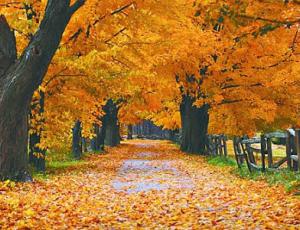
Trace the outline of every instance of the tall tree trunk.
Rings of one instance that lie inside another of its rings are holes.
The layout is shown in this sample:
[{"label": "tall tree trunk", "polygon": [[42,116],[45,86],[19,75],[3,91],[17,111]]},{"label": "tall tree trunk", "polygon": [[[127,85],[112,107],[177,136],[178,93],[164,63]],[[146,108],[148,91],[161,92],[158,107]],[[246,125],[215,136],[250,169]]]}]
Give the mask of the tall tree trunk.
[{"label": "tall tree trunk", "polygon": [[104,151],[105,142],[106,130],[106,125],[103,121],[101,128],[100,129],[99,137],[98,142],[99,140],[99,145],[100,149],[98,150],[103,151]]},{"label": "tall tree trunk", "polygon": [[5,180],[7,179],[25,181],[30,181],[31,178],[28,172],[27,163],[28,122],[27,119],[29,103],[18,105],[22,98],[17,97],[18,91],[14,92],[14,89],[7,83],[12,83],[13,77],[12,73],[15,68],[14,65],[17,60],[16,41],[14,33],[10,28],[4,16],[0,16],[0,117],[0,180]]},{"label": "tall tree trunk", "polygon": [[98,142],[100,132],[100,128],[98,124],[94,124],[93,126],[94,130],[94,135],[96,135],[92,138],[91,143],[91,147],[92,151],[99,151],[100,149],[99,140]]},{"label": "tall tree trunk", "polygon": [[114,147],[120,144],[120,128],[118,122],[118,110],[119,110],[115,103],[114,103],[112,99],[108,100],[105,106],[104,105],[105,118],[104,120],[106,128],[105,137],[105,144],[109,146]]},{"label": "tall tree trunk", "polygon": [[82,137],[82,150],[84,153],[88,152],[87,143],[87,139],[84,137]]},{"label": "tall tree trunk", "polygon": [[137,134],[138,138],[141,138],[142,136],[142,123],[139,123],[137,126]]},{"label": "tall tree trunk", "polygon": [[28,119],[27,121],[28,110],[24,108],[18,110],[17,114],[3,114],[2,111],[0,112],[1,116],[0,125],[0,180],[5,180],[7,179],[21,181],[31,181],[30,175],[28,171],[27,146],[28,142]]},{"label": "tall tree trunk", "polygon": [[182,129],[181,150],[188,153],[192,153],[205,154],[206,149],[207,135],[208,124],[209,120],[208,109],[208,105],[203,105],[202,107],[198,108],[192,104],[196,101],[188,95],[184,95],[182,101],[180,108],[181,116]]},{"label": "tall tree trunk", "polygon": [[81,158],[82,154],[82,136],[81,134],[82,130],[81,123],[78,119],[78,121],[76,121],[74,126],[72,130],[72,149],[73,157],[78,160]]},{"label": "tall tree trunk", "polygon": [[16,50],[16,41],[14,33],[10,28],[4,16],[0,16],[0,112],[1,116],[0,123],[0,180],[4,180],[8,179],[22,181],[29,181],[31,178],[28,172],[27,146],[28,142],[28,121],[27,121],[32,95],[41,83],[47,71],[49,65],[58,47],[65,29],[72,15],[76,11],[84,4],[84,0],[77,0],[74,4],[70,6],[70,0],[48,0],[48,2],[43,19],[37,31],[32,38],[29,44],[19,59],[17,59]]},{"label": "tall tree trunk", "polygon": [[133,138],[133,126],[132,125],[128,125],[128,133],[127,138],[128,140],[132,140]]},{"label": "tall tree trunk", "polygon": [[94,132],[95,136],[92,140],[91,143],[91,147],[93,151],[104,151],[104,143],[106,131],[105,114],[101,119],[102,124],[101,128],[98,124],[94,124]]},{"label": "tall tree trunk", "polygon": [[[41,91],[39,93],[39,98],[35,101],[33,102],[31,106],[30,123],[35,119],[42,119],[40,120],[35,120],[35,125],[36,123],[38,127],[30,127],[33,128],[33,129],[29,137],[29,163],[31,163],[34,167],[36,171],[41,172],[45,172],[45,160],[46,150],[39,147],[39,145],[41,142],[41,137],[43,126],[44,121],[43,117],[44,111],[44,107],[45,93]],[[39,116],[37,116],[32,113],[35,113]]]}]

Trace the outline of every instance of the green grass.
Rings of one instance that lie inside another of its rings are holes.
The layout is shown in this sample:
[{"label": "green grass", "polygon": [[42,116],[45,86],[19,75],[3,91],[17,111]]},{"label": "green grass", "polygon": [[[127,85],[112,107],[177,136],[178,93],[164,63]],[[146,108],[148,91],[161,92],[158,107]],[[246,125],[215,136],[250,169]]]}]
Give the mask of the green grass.
[{"label": "green grass", "polygon": [[236,164],[235,160],[229,157],[217,156],[207,157],[207,162],[212,165],[224,167],[225,166],[236,166]]},{"label": "green grass", "polygon": [[70,151],[66,149],[62,149],[60,150],[50,151],[50,150],[47,152],[46,157],[46,162],[64,162],[71,161],[73,160],[73,156],[71,152],[70,154]]},{"label": "green grass", "polygon": [[69,168],[71,167],[78,166],[84,164],[84,160],[71,160],[69,161],[55,161],[47,162],[46,165],[46,172],[44,173],[37,172],[33,170],[32,171],[32,175],[34,179],[41,180],[49,179],[52,176],[61,172],[63,172]]},{"label": "green grass", "polygon": [[244,178],[254,180],[262,180],[266,181],[271,185],[283,185],[287,191],[289,191],[300,190],[300,173],[298,172],[294,172],[287,169],[269,169],[268,168],[266,172],[257,171],[250,173],[246,167],[241,167],[243,168],[236,168],[232,170],[233,173],[242,178]]},{"label": "green grass", "polygon": [[32,174],[32,178],[33,176],[34,180],[39,180],[37,181],[41,180],[44,180],[49,179],[49,174],[45,173],[41,173],[33,171]]},{"label": "green grass", "polygon": [[238,168],[235,160],[230,157],[226,158],[224,157],[217,156],[213,157],[208,157],[207,162],[212,165],[220,167],[231,167],[231,172],[237,176],[245,179],[254,180],[263,180],[272,185],[283,185],[288,192],[294,191],[298,194],[300,190],[300,172],[294,172],[287,169],[269,169],[264,173],[260,171],[254,171],[251,174],[245,164],[242,168]]},{"label": "green grass", "polygon": [[75,160],[73,157],[72,153],[71,153],[66,150],[62,150],[58,151],[52,151],[54,152],[49,151],[47,154],[46,161],[46,172],[44,173],[36,172],[33,167],[31,167],[31,171],[34,179],[40,180],[44,180],[56,174],[62,173],[66,171],[69,168],[74,168],[74,167],[83,165],[87,162],[83,159],[88,156],[92,154],[103,154],[106,152],[102,151],[97,151],[89,153],[84,153],[81,160]]},{"label": "green grass", "polygon": [[54,169],[54,170],[57,169],[63,169],[74,166],[82,164],[84,162],[81,160],[72,160],[68,161],[53,161],[48,163],[47,165],[47,169],[51,170]]},{"label": "green grass", "polygon": [[32,168],[31,167],[32,174],[34,179],[41,180],[49,179],[52,176],[58,173],[63,172],[69,168],[82,165],[85,163],[84,158],[84,157],[88,155],[87,153],[83,155],[81,160],[76,160],[73,158],[71,153],[64,154],[63,156],[59,156],[59,154],[53,154],[52,157],[48,158],[48,160],[46,160],[46,172],[44,173],[37,172]]},{"label": "green grass", "polygon": [[81,160],[75,160],[72,154],[68,152],[63,154],[59,153],[51,153],[51,154],[48,160],[46,160],[46,170],[49,171],[64,169],[74,166],[82,164],[85,156],[89,154],[85,153],[84,153]]},{"label": "green grass", "polygon": [[98,155],[105,154],[105,151],[101,150],[96,150],[98,151],[94,151],[91,153],[89,154],[94,154]]}]

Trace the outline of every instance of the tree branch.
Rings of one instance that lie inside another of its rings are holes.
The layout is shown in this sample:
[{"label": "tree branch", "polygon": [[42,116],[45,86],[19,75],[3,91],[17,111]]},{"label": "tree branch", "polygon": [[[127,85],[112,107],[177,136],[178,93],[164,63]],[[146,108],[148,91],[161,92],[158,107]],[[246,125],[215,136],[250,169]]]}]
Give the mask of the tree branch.
[{"label": "tree branch", "polygon": [[61,74],[66,70],[68,69],[66,68],[63,69],[59,71],[59,72],[52,76],[53,77],[49,79],[44,85],[46,87],[54,80],[60,76],[60,74]]},{"label": "tree branch", "polygon": [[71,15],[75,13],[78,9],[84,5],[85,1],[86,0],[78,0],[71,6],[70,7],[69,12]]},{"label": "tree branch", "polygon": [[0,15],[0,76],[4,75],[4,74],[10,66],[17,59],[16,40],[14,32],[11,30],[5,17],[6,16]]},{"label": "tree branch", "polygon": [[123,28],[114,34],[111,36],[113,37],[111,37],[104,42],[105,43],[107,44],[108,43],[114,38],[116,37],[127,29],[125,26],[124,28]]},{"label": "tree branch", "polygon": [[290,21],[282,21],[274,19],[271,19],[255,16],[240,14],[237,14],[236,17],[241,18],[242,18],[255,21],[261,21],[265,22],[274,23],[282,25],[286,25],[290,26],[292,25],[300,22],[300,19],[298,19]]},{"label": "tree branch", "polygon": [[[222,90],[226,89],[237,88],[242,87],[242,85],[234,84],[230,85],[225,85],[221,87]],[[256,84],[252,84],[248,86],[245,85],[244,87],[259,87],[264,85],[261,83],[254,83]]]},{"label": "tree branch", "polygon": [[132,1],[131,3],[130,3],[115,10],[110,14],[113,15],[114,15],[119,13],[123,11],[128,8],[134,4]]},{"label": "tree branch", "polygon": [[[0,90],[0,98],[3,97],[4,108],[11,101],[19,101],[19,103],[14,106],[22,108],[19,104],[26,104],[30,103],[32,95],[34,92],[42,82],[51,61],[59,45],[66,27],[71,19],[72,15],[77,9],[84,4],[85,0],[77,0],[74,4],[70,6],[70,0],[48,0],[44,15],[38,29],[19,59],[10,70],[6,75],[5,73],[6,78],[4,87],[7,88],[3,94]],[[3,18],[2,20],[1,19],[3,25]]]},{"label": "tree branch", "polygon": [[241,99],[237,99],[231,100],[229,99],[225,99],[220,103],[216,105],[220,105],[231,104],[242,102],[245,100]]}]

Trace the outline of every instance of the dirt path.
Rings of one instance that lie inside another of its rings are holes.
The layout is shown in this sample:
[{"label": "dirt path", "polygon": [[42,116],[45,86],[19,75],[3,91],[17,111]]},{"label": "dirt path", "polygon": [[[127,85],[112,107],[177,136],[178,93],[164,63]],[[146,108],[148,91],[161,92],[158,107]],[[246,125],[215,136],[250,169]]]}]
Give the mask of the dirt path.
[{"label": "dirt path", "polygon": [[89,156],[84,163],[52,176],[47,180],[43,180],[30,184],[13,186],[5,189],[0,187],[0,226],[4,229],[26,228],[36,229],[201,229],[300,229],[300,199],[286,194],[281,186],[269,187],[266,183],[243,180],[231,175],[228,168],[220,168],[209,165],[199,156],[188,156],[178,151],[176,147],[166,142],[152,141],[133,141],[124,143],[120,147],[108,150],[107,154],[101,156],[97,155]]}]

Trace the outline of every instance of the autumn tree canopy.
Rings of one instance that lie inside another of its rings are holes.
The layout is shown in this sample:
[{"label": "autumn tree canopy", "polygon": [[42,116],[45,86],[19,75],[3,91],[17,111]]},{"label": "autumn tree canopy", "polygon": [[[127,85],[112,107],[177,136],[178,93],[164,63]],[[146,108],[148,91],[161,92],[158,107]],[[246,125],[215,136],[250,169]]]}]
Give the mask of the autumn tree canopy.
[{"label": "autumn tree canopy", "polygon": [[[51,54],[43,64],[45,70],[38,72],[32,68],[26,69],[41,75],[30,82],[30,86],[23,96],[31,100],[30,134],[38,133],[41,138],[37,144],[41,149],[58,148],[71,144],[70,131],[76,121],[80,120],[82,124],[82,136],[91,139],[95,135],[93,126],[98,123],[101,127],[101,119],[104,115],[103,107],[110,98],[119,105],[118,116],[120,123],[129,125],[137,123],[143,119],[150,119],[166,129],[185,129],[182,124],[187,124],[183,111],[195,110],[195,121],[191,122],[189,127],[200,127],[197,133],[223,133],[233,135],[254,134],[254,132],[296,126],[299,122],[299,93],[297,89],[299,85],[299,46],[299,10],[300,6],[298,1],[235,1],[231,0],[213,1],[176,0],[170,1],[134,1],[124,0],[99,2],[91,0],[63,1],[55,7],[56,0],[40,1],[32,0],[20,1],[0,0],[1,22],[10,28],[15,38],[17,52],[12,48],[10,52],[15,52],[17,62],[24,60],[25,65],[34,65],[25,61],[30,52],[38,56],[45,54],[42,45],[35,42],[43,31],[43,45],[52,45]],[[64,26],[55,31],[60,17],[65,11],[69,13]],[[197,117],[197,108],[204,108],[202,118]],[[49,20],[53,30],[42,30]],[[26,105],[23,109],[24,117],[30,113]],[[50,32],[57,36],[55,43],[50,37]],[[51,10],[57,11],[57,16],[51,15]],[[42,108],[39,104],[42,95],[43,99]],[[1,68],[6,63],[1,59]],[[10,65],[10,69],[18,67]]]}]

